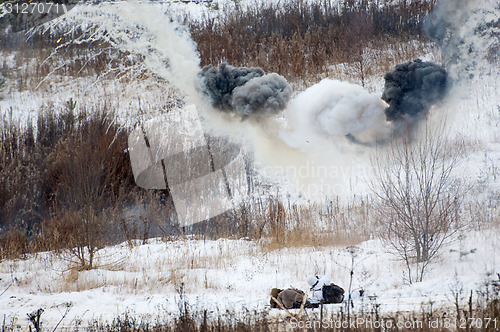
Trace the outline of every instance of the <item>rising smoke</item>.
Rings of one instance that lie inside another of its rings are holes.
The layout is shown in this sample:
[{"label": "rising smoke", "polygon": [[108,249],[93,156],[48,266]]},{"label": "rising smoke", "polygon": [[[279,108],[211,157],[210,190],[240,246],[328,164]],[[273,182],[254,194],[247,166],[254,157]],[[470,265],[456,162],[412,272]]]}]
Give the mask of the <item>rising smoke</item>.
[{"label": "rising smoke", "polygon": [[431,106],[444,98],[450,86],[450,80],[446,71],[442,66],[432,63],[419,60],[412,61],[397,65],[394,71],[388,72],[385,76],[385,88],[381,98],[390,105],[385,110],[386,119],[389,121],[396,121],[405,120],[411,123],[416,120],[423,118],[428,112]]},{"label": "rising smoke", "polygon": [[277,113],[285,108],[291,96],[292,90],[285,78],[275,73],[267,74],[259,67],[236,67],[223,62],[217,67],[210,65],[203,68],[200,74],[202,79],[201,90],[210,98],[212,106],[223,111],[232,111],[244,117],[255,115],[271,115]]},{"label": "rising smoke", "polygon": [[[104,54],[111,60],[104,63],[104,67],[99,76],[98,81],[115,76],[139,83],[145,77],[154,77],[156,81],[162,84],[168,83],[175,88],[188,104],[198,101],[198,93],[195,88],[200,68],[200,61],[196,43],[191,39],[189,29],[172,20],[160,3],[151,2],[123,1],[117,2],[81,3],[73,10],[30,32],[28,38],[32,37],[36,33],[48,34],[52,31],[80,31],[76,36],[60,43],[46,61],[59,52],[66,50],[74,45],[88,45],[88,54],[92,61]],[[97,45],[110,45],[105,48],[97,47]],[[55,69],[61,64],[54,64]]]},{"label": "rising smoke", "polygon": [[491,66],[491,62],[500,60],[500,36],[498,32],[500,28],[500,2],[492,0],[441,0],[432,14],[425,19],[424,26],[427,35],[438,42],[443,53],[445,66],[455,79],[471,78],[476,74]]},{"label": "rising smoke", "polygon": [[285,78],[275,73],[271,73],[251,80],[247,83],[234,89],[231,99],[231,104],[237,113],[249,116],[253,114],[264,114],[269,115],[277,113],[285,108],[290,98],[292,91],[290,86]]},{"label": "rising smoke", "polygon": [[[431,105],[442,99],[449,84],[447,73],[439,65],[416,61],[397,66],[395,71],[386,74],[386,89],[381,100],[380,95],[370,93],[360,86],[327,79],[311,87],[289,102],[292,91],[286,79],[277,74],[267,74],[260,68],[234,67],[224,62],[217,66],[207,66],[200,70],[200,58],[188,29],[167,19],[156,4],[122,2],[112,5],[99,5],[70,13],[72,24],[80,24],[84,33],[76,42],[82,44],[88,41],[96,43],[104,42],[122,53],[135,55],[140,61],[125,70],[132,76],[151,73],[174,85],[180,93],[185,94],[187,103],[196,103],[202,113],[207,99],[214,108],[244,117],[274,114],[287,108],[289,130],[283,130],[281,121],[272,118],[262,121],[228,122],[216,112],[206,112],[203,124],[210,128],[211,132],[231,135],[230,139],[243,137],[252,143],[257,160],[284,166],[294,165],[300,167],[311,160],[323,165],[350,165],[349,152],[359,151],[355,149],[345,149],[341,144],[347,142],[346,135],[353,143],[374,142],[373,138],[388,134],[389,126],[386,120],[397,122],[402,119],[420,119],[428,112]],[[111,73],[123,67],[111,65],[105,71]],[[332,175],[329,179],[336,183],[336,178]],[[350,154],[353,159],[361,156]],[[340,149],[334,145],[338,141]],[[308,180],[312,176],[304,175]]]},{"label": "rising smoke", "polygon": [[[297,148],[306,149],[318,142],[344,137],[353,143],[364,145],[381,144],[388,142],[391,136],[402,133],[400,124],[404,123],[412,125],[424,117],[429,111],[431,106],[444,98],[450,86],[450,80],[446,71],[443,67],[433,63],[417,60],[397,65],[394,71],[388,72],[385,76],[385,88],[381,100],[379,95],[375,93],[370,93],[361,86],[335,80],[326,79],[302,92],[291,102],[288,110],[289,124],[293,130],[289,133],[282,135],[289,145]],[[393,122],[392,133],[387,122]]]},{"label": "rising smoke", "polygon": [[[370,93],[361,86],[335,80],[326,79],[302,92],[291,102],[288,111],[289,122],[293,132],[282,135],[289,145],[298,148],[307,148],[322,141],[345,137],[353,143],[364,145],[387,143],[394,134],[402,134],[400,124],[404,123],[412,125],[425,116],[429,111],[431,106],[444,98],[450,86],[450,80],[445,69],[437,64],[417,60],[397,65],[394,71],[388,72],[385,76],[385,89],[381,98],[377,93]],[[392,133],[387,122],[393,122]]]},{"label": "rising smoke", "polygon": [[329,79],[325,79],[319,83],[310,87],[293,99],[288,109],[288,116],[290,125],[293,131],[282,136],[292,146],[298,148],[307,148],[325,140],[343,139],[346,134],[350,138],[385,126],[383,111],[387,106],[377,94],[368,92],[361,86]]}]

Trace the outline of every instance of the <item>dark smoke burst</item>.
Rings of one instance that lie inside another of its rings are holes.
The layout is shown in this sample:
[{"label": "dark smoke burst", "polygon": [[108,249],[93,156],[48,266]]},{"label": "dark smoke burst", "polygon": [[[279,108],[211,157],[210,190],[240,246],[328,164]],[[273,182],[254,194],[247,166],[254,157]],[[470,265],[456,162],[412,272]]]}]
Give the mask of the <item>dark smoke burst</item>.
[{"label": "dark smoke burst", "polygon": [[201,90],[210,98],[212,106],[223,111],[232,111],[244,117],[255,115],[269,115],[274,114],[284,109],[290,98],[292,90],[289,84],[284,77],[274,73],[266,75],[264,71],[258,67],[246,68],[248,67],[236,67],[223,62],[217,67],[210,65],[203,68],[200,74],[202,82]]},{"label": "dark smoke burst", "polygon": [[204,86],[203,88],[205,93],[210,97],[213,107],[223,110],[227,110],[232,109],[231,101],[232,93],[234,89],[245,84],[253,78],[265,75],[264,71],[260,68],[235,67],[224,62],[223,62],[217,67],[210,65],[204,67],[200,74],[203,79]]},{"label": "dark smoke burst", "polygon": [[389,121],[396,121],[405,119],[411,121],[421,118],[427,114],[431,106],[444,98],[450,86],[450,80],[446,71],[442,66],[428,62],[424,62],[419,59],[413,61],[397,65],[394,71],[388,72],[385,76],[385,89],[381,98],[390,105],[385,110],[386,119]]},{"label": "dark smoke burst", "polygon": [[249,116],[253,114],[268,115],[275,114],[284,109],[290,99],[292,91],[290,86],[285,78],[275,73],[271,73],[260,77],[254,78],[244,85],[234,89],[231,100],[231,104],[237,113],[245,116]]}]

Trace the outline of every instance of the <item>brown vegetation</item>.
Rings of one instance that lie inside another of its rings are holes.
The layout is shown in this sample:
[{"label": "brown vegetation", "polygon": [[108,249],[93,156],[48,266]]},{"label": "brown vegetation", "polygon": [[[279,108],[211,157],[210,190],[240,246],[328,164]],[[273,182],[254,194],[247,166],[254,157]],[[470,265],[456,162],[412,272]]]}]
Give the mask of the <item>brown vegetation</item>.
[{"label": "brown vegetation", "polygon": [[340,7],[328,1],[318,1],[307,5],[298,0],[283,4],[276,3],[256,4],[246,10],[229,13],[220,20],[206,19],[191,24],[193,39],[197,42],[203,65],[216,64],[224,60],[236,66],[260,66],[266,71],[279,73],[291,79],[309,79],[327,71],[329,65],[345,62],[359,62],[364,49],[370,47],[383,49],[391,42],[414,40],[424,40],[424,36],[421,19],[431,11],[436,1],[416,1],[410,2],[403,0],[381,6],[378,1],[343,1]]},{"label": "brown vegetation", "polygon": [[26,129],[13,123],[11,119],[4,118],[1,131],[0,168],[0,217],[2,256],[16,255],[33,250],[46,250],[62,248],[75,245],[91,249],[100,246],[104,240],[114,241],[105,237],[112,228],[108,227],[107,222],[112,219],[110,215],[118,205],[128,200],[130,193],[136,190],[133,180],[127,152],[127,133],[122,131],[113,121],[110,113],[104,110],[81,111],[77,117],[72,108],[55,113],[47,112],[38,116],[36,127],[29,123]]}]

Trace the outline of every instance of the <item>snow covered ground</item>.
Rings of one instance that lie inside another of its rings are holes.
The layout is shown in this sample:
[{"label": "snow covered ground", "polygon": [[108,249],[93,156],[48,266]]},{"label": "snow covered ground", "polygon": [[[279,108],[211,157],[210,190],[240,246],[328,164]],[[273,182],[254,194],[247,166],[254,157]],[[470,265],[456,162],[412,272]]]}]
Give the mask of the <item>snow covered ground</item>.
[{"label": "snow covered ground", "polygon": [[[227,310],[237,316],[256,311],[274,317],[278,314],[275,309],[269,313],[269,290],[274,287],[286,288],[292,286],[307,291],[306,277],[311,274],[329,274],[334,282],[348,290],[350,270],[354,270],[352,288],[354,312],[369,311],[378,303],[380,313],[413,312],[442,308],[451,308],[454,304],[454,292],[459,292],[460,304],[465,305],[472,290],[474,302],[478,300],[480,291],[485,292],[487,281],[497,280],[500,269],[499,227],[483,232],[479,231],[464,233],[432,263],[423,282],[410,285],[404,279],[405,266],[385,249],[379,240],[370,240],[348,248],[335,246],[292,248],[268,251],[260,244],[252,241],[222,239],[215,241],[192,240],[164,241],[152,238],[147,244],[136,243],[132,246],[128,243],[106,248],[99,252],[98,268],[90,271],[79,272],[71,268],[70,256],[63,254],[41,253],[18,260],[0,262],[0,311],[9,321],[15,317],[19,319],[17,325],[24,328],[28,323],[26,315],[40,308],[44,309],[42,320],[44,328],[51,329],[65,316],[60,327],[83,326],[94,321],[109,322],[123,314],[143,320],[167,322],[179,314],[181,295],[195,313],[206,309],[214,317]],[[345,310],[344,303],[326,306],[329,313]],[[184,283],[184,295],[179,294],[180,283]],[[364,296],[359,296],[359,289],[365,290]]]}]

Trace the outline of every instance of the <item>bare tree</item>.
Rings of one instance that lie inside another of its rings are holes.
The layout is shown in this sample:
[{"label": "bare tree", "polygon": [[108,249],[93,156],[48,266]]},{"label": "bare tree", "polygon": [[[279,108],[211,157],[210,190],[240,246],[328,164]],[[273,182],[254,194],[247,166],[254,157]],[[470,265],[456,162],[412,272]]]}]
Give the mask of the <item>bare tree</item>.
[{"label": "bare tree", "polygon": [[348,60],[354,64],[354,68],[359,77],[360,83],[364,88],[366,83],[366,78],[370,70],[370,62],[366,54],[366,50],[367,48],[373,40],[374,27],[373,26],[373,21],[371,17],[365,13],[351,13],[350,18],[343,27],[344,32],[346,37],[345,41],[344,50],[347,52]]},{"label": "bare tree", "polygon": [[416,281],[422,281],[425,270],[431,260],[436,257],[439,251],[464,224],[459,217],[460,204],[467,188],[460,180],[454,177],[454,172],[464,151],[464,144],[460,142],[452,142],[443,135],[444,123],[434,128],[427,126],[420,131],[418,139],[410,140],[410,133],[393,139],[387,150],[379,150],[373,159],[374,165],[375,179],[372,183],[372,189],[380,203],[378,215],[382,239],[406,262],[409,283]]}]

